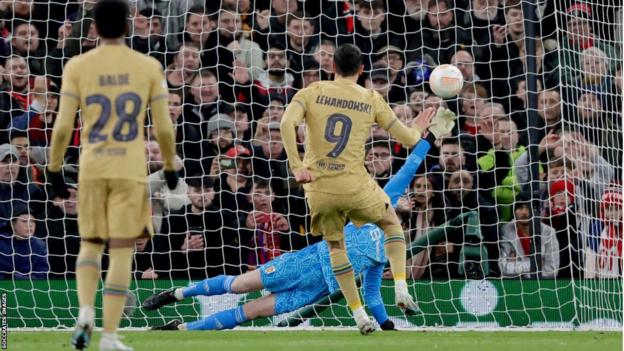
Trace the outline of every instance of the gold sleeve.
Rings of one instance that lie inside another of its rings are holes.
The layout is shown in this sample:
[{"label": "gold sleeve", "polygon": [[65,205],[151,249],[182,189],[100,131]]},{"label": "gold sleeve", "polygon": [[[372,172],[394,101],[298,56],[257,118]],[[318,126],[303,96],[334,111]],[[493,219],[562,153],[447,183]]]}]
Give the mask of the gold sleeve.
[{"label": "gold sleeve", "polygon": [[387,131],[402,144],[405,146],[410,147],[416,144],[422,138],[422,131],[416,127],[408,127],[396,117],[390,106],[385,101],[381,95],[375,92],[374,102],[375,114],[375,120],[381,127]]}]

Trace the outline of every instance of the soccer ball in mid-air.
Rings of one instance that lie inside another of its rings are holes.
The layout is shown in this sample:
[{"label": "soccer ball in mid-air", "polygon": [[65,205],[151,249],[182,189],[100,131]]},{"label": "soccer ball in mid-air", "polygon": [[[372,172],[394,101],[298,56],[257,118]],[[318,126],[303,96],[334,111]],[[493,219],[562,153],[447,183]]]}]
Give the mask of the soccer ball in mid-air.
[{"label": "soccer ball in mid-air", "polygon": [[432,72],[429,78],[429,85],[432,91],[438,96],[444,98],[450,98],[458,95],[463,86],[463,76],[460,70],[455,66],[448,64],[444,64],[435,68]]}]

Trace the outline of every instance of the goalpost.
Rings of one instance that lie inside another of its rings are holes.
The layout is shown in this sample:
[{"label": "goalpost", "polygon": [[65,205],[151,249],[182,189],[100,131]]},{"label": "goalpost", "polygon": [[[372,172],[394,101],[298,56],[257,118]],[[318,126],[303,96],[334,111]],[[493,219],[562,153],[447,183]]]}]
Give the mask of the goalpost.
[{"label": "goalpost", "polygon": [[[446,105],[458,113],[459,149],[445,156],[468,173],[473,189],[448,184],[465,173],[440,170],[439,151],[427,159],[425,189],[414,186],[405,196],[409,209],[403,209],[410,257],[410,289],[422,313],[406,317],[394,306],[392,280],[383,281],[382,294],[391,318],[401,328],[523,328],[620,330],[623,324],[622,287],[622,220],[623,6],[621,0],[584,1],[562,0],[406,0],[358,1],[231,0],[213,1],[185,0],[131,0],[135,12],[129,23],[129,44],[163,61],[171,91],[180,97],[169,105],[176,123],[178,150],[186,184],[174,193],[161,192],[158,152],[148,145],[151,193],[156,234],[151,243],[138,243],[134,277],[123,327],[143,328],[179,318],[188,321],[244,303],[260,294],[200,298],[146,313],[137,306],[151,294],[218,274],[237,274],[284,253],[317,241],[310,234],[303,192],[293,181],[280,150],[277,127],[290,93],[317,79],[331,79],[331,59],[335,43],[354,42],[364,51],[366,72],[361,84],[386,93],[396,114],[408,121],[426,106]],[[95,46],[98,38],[89,18],[90,1],[82,5],[57,1],[44,2],[23,0],[0,4],[5,19],[0,58],[8,63],[12,54],[25,58],[31,77],[30,97],[45,95],[43,106],[33,108],[29,97],[19,113],[8,102],[0,105],[1,114],[13,122],[0,129],[1,143],[11,143],[19,153],[20,177],[0,179],[0,192],[15,194],[19,186],[28,187],[26,198],[1,197],[0,250],[0,287],[9,328],[72,328],[78,313],[75,277],[75,262],[79,240],[74,203],[55,200],[40,175],[46,164],[47,139],[54,117],[63,64],[71,57]],[[287,326],[340,327],[355,325],[339,293],[290,315],[246,323],[254,328]],[[374,129],[367,163],[383,182],[407,156],[402,147]],[[426,79],[435,65],[453,63],[462,70],[466,84],[459,97],[442,101],[426,91]],[[537,208],[532,226],[542,223],[540,240],[515,240],[508,224],[533,181]],[[263,216],[250,226],[247,215],[263,203],[250,193],[266,180],[272,185],[278,217]],[[34,239],[16,238],[14,214],[30,213],[35,221]],[[271,83],[264,62],[289,61],[283,84]],[[232,142],[240,145],[229,151],[209,139],[212,131],[237,129]],[[16,69],[5,63],[3,76],[7,101],[15,100]],[[215,194],[201,216],[192,212],[197,190]],[[76,134],[65,173],[70,176],[76,171],[79,148]],[[526,1],[536,4],[532,30],[526,30]],[[535,84],[527,71],[527,55],[533,54],[537,72]],[[526,33],[534,33],[535,51],[524,47]],[[45,89],[34,77],[44,75],[54,84]],[[97,319],[101,318],[101,293],[96,300]],[[0,160],[0,170],[9,169],[11,161]],[[525,259],[518,256],[524,245],[529,249]],[[288,222],[288,229],[279,226],[279,216]],[[416,206],[425,197],[426,211]],[[24,204],[28,206],[27,212],[14,212]],[[478,114],[489,105],[489,113]]]}]

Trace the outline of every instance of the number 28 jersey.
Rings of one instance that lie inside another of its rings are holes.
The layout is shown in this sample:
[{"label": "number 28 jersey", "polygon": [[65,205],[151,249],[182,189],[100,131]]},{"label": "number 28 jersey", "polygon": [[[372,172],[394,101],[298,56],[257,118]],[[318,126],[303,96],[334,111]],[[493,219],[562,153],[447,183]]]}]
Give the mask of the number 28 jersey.
[{"label": "number 28 jersey", "polygon": [[167,97],[167,85],[161,66],[156,60],[133,50],[124,45],[109,45],[98,47],[85,54],[72,58],[65,66],[61,91],[61,99],[78,99],[81,113],[81,146],[79,179],[128,179],[145,182],[147,174],[146,157],[144,141],[144,129],[146,118],[146,108],[150,101]]},{"label": "number 28 jersey", "polygon": [[394,123],[398,121],[391,109],[379,93],[365,88],[345,79],[316,82],[298,92],[293,98],[291,104],[299,104],[305,112],[304,118],[306,123],[306,150],[303,162],[305,167],[313,173],[315,181],[305,185],[305,190],[328,193],[343,194],[355,193],[370,186],[373,181],[365,167],[365,144],[370,135],[371,126],[377,122],[383,129],[390,129]]}]

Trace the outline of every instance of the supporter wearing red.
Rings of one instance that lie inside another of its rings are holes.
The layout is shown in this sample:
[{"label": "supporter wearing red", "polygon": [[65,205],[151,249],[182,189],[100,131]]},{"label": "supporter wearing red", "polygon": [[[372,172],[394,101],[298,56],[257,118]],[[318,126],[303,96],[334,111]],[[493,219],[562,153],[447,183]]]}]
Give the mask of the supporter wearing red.
[{"label": "supporter wearing red", "polygon": [[587,244],[585,264],[585,278],[608,278],[621,279],[622,275],[622,242],[624,234],[623,210],[622,189],[615,187],[605,192],[601,200],[599,216],[599,225],[602,229],[595,234],[590,236]]},{"label": "supporter wearing red", "polygon": [[557,239],[559,243],[559,257],[560,265],[557,277],[562,278],[579,278],[583,263],[582,250],[581,246],[583,241],[577,226],[577,214],[575,202],[575,197],[576,191],[573,183],[565,180],[558,180],[551,183],[548,191],[549,199],[548,204],[542,214],[542,222],[550,226],[555,230]]}]

